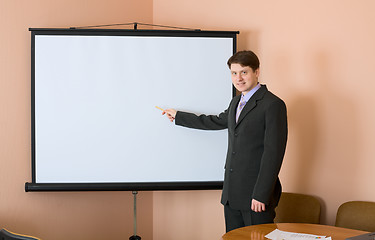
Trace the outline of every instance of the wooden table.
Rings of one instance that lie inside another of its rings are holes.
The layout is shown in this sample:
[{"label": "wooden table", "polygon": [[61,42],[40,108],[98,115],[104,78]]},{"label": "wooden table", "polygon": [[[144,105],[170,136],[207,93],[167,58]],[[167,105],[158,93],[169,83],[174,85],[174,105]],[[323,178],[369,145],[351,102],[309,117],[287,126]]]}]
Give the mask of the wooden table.
[{"label": "wooden table", "polygon": [[332,240],[345,240],[346,238],[363,234],[368,233],[368,232],[350,229],[331,226],[325,225],[314,224],[292,223],[278,223],[276,224],[266,224],[256,225],[245,227],[239,228],[231,231],[223,235],[221,240],[264,240],[266,235],[276,229],[276,228],[282,231],[311,234],[318,235],[323,235],[328,237],[332,237]]}]

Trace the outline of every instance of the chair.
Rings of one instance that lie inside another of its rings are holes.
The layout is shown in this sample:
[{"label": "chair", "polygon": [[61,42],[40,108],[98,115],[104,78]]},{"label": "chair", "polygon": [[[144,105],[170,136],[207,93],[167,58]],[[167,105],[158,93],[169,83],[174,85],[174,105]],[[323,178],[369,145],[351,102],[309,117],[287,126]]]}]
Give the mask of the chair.
[{"label": "chair", "polygon": [[280,200],[278,205],[275,210],[276,212],[275,223],[306,223],[319,224],[320,222],[321,207],[320,203],[317,198],[310,195],[301,194],[295,193],[282,192]]},{"label": "chair", "polygon": [[40,239],[35,237],[23,235],[14,233],[9,231],[5,229],[1,229],[0,232],[0,240],[40,240]]},{"label": "chair", "polygon": [[372,232],[375,232],[375,202],[357,201],[351,201],[343,203],[339,208],[337,212],[335,226],[340,227],[348,228]]}]

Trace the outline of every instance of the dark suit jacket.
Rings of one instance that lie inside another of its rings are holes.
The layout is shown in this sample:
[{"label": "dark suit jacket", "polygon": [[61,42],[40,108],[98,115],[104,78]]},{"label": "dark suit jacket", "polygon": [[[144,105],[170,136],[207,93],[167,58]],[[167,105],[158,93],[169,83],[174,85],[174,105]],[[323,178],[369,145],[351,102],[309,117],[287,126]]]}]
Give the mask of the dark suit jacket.
[{"label": "dark suit jacket", "polygon": [[250,210],[251,206],[251,200],[255,199],[266,204],[270,208],[276,207],[281,194],[281,185],[278,177],[285,151],[287,139],[287,113],[285,103],[279,98],[267,90],[267,86],[263,85],[253,95],[242,110],[237,123],[235,119],[236,111],[241,96],[234,97],[230,103],[228,109],[218,115],[197,115],[190,113],[178,111],[175,118],[175,124],[191,128],[210,130],[218,130],[228,128],[228,148],[225,167],[225,172],[221,203],[225,204],[229,203],[233,209],[244,210]]}]

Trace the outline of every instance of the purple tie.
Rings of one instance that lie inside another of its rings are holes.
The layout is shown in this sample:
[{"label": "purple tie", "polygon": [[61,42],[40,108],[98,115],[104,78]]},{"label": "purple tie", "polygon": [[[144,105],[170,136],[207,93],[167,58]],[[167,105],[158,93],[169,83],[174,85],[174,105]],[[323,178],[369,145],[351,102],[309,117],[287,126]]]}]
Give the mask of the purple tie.
[{"label": "purple tie", "polygon": [[236,118],[236,122],[237,122],[240,114],[242,110],[246,103],[246,101],[244,99],[243,94],[241,97],[240,103],[237,110]]}]

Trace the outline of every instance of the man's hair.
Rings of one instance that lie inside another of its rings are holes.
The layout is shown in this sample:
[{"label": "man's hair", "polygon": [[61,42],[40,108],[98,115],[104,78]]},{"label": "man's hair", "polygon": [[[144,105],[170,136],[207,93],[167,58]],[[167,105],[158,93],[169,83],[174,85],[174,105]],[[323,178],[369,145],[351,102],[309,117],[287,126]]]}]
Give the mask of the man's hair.
[{"label": "man's hair", "polygon": [[259,67],[260,63],[258,58],[254,52],[250,51],[240,51],[236,53],[231,57],[229,58],[227,63],[229,68],[231,67],[231,64],[239,64],[244,67],[246,66],[251,67],[253,71],[257,70]]}]

